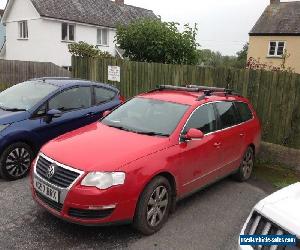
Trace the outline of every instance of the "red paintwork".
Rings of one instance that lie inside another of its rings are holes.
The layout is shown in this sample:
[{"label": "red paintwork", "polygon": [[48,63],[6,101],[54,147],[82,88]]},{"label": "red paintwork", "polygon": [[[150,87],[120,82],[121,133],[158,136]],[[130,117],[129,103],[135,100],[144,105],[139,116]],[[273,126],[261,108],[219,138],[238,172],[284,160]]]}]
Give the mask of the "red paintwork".
[{"label": "red paintwork", "polygon": [[197,129],[193,128],[189,129],[189,130],[185,136],[185,138],[189,140],[194,139],[202,139],[204,137],[204,133],[201,131]]},{"label": "red paintwork", "polygon": [[[83,170],[87,173],[91,171],[122,171],[126,173],[125,184],[102,191],[95,188],[80,186],[81,179],[73,186],[66,197],[62,213],[58,213],[44,205],[36,197],[35,192],[32,188],[33,197],[43,206],[55,215],[73,222],[85,224],[100,224],[133,219],[137,202],[141,193],[145,187],[155,176],[163,173],[173,177],[175,181],[177,198],[183,197],[205,185],[214,181],[219,178],[229,174],[239,167],[243,154],[249,145],[254,145],[257,153],[260,144],[261,126],[258,118],[251,105],[249,105],[254,114],[254,119],[240,125],[204,136],[202,140],[196,140],[183,143],[179,143],[179,136],[184,125],[192,112],[199,106],[208,102],[227,100],[237,100],[249,103],[247,99],[235,96],[228,97],[222,96],[212,96],[200,101],[195,100],[202,93],[188,93],[180,91],[159,91],[140,95],[140,97],[157,99],[191,105],[174,132],[169,138],[140,135],[108,127],[100,123],[95,123],[64,135],[46,144],[41,150],[47,156],[59,162],[77,169]],[[67,212],[70,207],[86,209],[90,206],[101,206],[117,204],[115,211],[108,218],[97,220],[81,220],[68,217]]]}]

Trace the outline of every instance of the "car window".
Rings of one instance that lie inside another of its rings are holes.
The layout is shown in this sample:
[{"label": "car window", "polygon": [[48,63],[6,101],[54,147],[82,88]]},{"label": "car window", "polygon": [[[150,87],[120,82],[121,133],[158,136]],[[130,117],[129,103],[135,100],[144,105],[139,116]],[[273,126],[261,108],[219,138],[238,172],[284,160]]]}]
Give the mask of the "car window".
[{"label": "car window", "polygon": [[207,104],[197,109],[190,118],[187,124],[184,129],[183,133],[187,133],[189,129],[194,128],[200,130],[205,134],[207,134],[216,131],[217,128],[216,123],[216,118],[214,109],[212,104]]},{"label": "car window", "polygon": [[189,107],[188,105],[184,105],[165,101],[143,98],[134,98],[129,101],[115,110],[101,121],[104,124],[111,127],[116,127],[120,129],[127,130],[138,133],[147,133],[151,135],[160,135],[169,136],[175,129],[185,113]]},{"label": "car window", "polygon": [[42,105],[35,113],[35,116],[42,116],[46,115],[47,105],[46,104]]},{"label": "car window", "polygon": [[96,87],[94,88],[95,96],[95,103],[98,104],[111,100],[116,96],[116,92],[105,88],[100,87]]},{"label": "car window", "polygon": [[236,102],[235,104],[239,112],[240,116],[241,122],[245,122],[252,119],[253,117],[253,115],[248,105],[248,104],[241,102]]},{"label": "car window", "polygon": [[232,102],[219,102],[215,104],[220,117],[221,125],[221,129],[227,128],[235,125],[239,123],[238,119],[238,115],[234,105]]},{"label": "car window", "polygon": [[77,87],[75,88],[69,89],[64,91],[57,95],[49,101],[49,110],[54,109],[55,109],[59,110],[63,112],[65,111],[69,111],[77,109],[87,108],[91,106],[91,91],[90,87]]},{"label": "car window", "polygon": [[46,83],[38,81],[27,81],[29,82],[24,82],[13,86],[5,90],[0,93],[0,109],[21,109],[28,110],[32,108],[40,102],[46,97],[58,89],[56,86]]}]

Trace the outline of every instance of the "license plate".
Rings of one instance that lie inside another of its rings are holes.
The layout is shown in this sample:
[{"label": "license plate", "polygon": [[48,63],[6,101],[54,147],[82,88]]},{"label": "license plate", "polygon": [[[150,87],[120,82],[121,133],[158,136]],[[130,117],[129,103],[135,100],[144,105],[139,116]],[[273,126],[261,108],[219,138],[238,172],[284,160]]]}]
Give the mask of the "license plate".
[{"label": "license plate", "polygon": [[59,201],[59,191],[56,190],[45,184],[41,182],[36,179],[34,179],[34,186],[36,190],[37,191],[43,195],[51,200],[52,200],[58,203]]}]

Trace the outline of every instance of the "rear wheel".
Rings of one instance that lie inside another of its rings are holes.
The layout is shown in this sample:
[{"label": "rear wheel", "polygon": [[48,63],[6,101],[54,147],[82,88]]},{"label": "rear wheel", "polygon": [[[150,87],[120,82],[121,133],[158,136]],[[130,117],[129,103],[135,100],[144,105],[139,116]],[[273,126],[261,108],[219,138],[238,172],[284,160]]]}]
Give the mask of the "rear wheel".
[{"label": "rear wheel", "polygon": [[30,146],[25,143],[19,142],[20,143],[15,143],[6,148],[2,154],[0,158],[0,173],[2,177],[8,180],[15,180],[20,179],[24,177],[28,174],[33,157],[33,152]]},{"label": "rear wheel", "polygon": [[248,147],[243,157],[243,159],[238,171],[234,176],[235,179],[241,182],[247,181],[251,176],[253,171],[254,163],[254,149],[253,151],[252,147]]},{"label": "rear wheel", "polygon": [[159,176],[150,182],[143,192],[138,203],[135,215],[133,224],[136,229],[142,233],[146,235],[150,235],[160,230],[165,222],[167,221],[169,214],[172,201],[172,190],[170,184],[166,178]]}]

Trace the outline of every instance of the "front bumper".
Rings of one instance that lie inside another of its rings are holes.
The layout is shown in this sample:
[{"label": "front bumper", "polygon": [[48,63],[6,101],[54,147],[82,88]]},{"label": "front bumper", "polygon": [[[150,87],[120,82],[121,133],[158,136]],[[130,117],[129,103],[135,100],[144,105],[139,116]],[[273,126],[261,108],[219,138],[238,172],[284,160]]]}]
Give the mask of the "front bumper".
[{"label": "front bumper", "polygon": [[[134,214],[137,200],[132,198],[126,191],[126,187],[122,186],[117,187],[113,187],[107,190],[102,190],[92,187],[86,187],[79,185],[84,175],[83,171],[80,175],[68,188],[61,188],[51,183],[36,172],[36,161],[31,172],[31,187],[33,199],[41,206],[55,216],[70,222],[83,225],[101,225],[112,224],[120,222],[127,222],[132,221]],[[35,179],[53,189],[59,191],[59,202],[53,201],[35,189],[34,184],[34,179]]]}]

